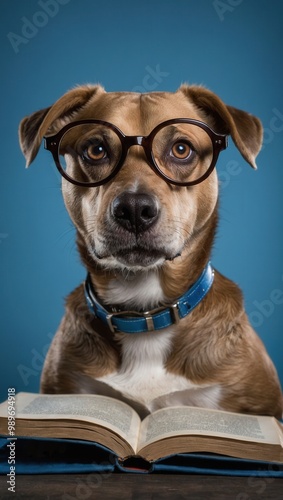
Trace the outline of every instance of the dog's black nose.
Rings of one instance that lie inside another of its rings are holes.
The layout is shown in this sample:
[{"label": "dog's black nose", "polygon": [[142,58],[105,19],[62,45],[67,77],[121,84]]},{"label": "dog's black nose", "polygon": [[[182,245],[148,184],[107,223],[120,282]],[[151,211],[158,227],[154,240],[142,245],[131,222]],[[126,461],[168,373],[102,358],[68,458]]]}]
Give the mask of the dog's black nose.
[{"label": "dog's black nose", "polygon": [[111,212],[116,222],[124,228],[131,232],[140,233],[150,228],[157,220],[159,213],[158,205],[156,199],[148,194],[128,192],[124,192],[113,200]]}]

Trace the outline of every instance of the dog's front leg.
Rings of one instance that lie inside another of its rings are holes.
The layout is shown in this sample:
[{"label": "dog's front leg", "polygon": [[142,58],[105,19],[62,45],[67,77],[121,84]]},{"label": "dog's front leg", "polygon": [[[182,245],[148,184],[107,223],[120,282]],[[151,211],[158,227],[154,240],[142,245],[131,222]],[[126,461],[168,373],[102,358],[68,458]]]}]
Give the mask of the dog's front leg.
[{"label": "dog's front leg", "polygon": [[66,305],[66,313],[52,342],[46,357],[41,378],[41,393],[86,393],[109,394],[110,388],[105,384],[96,380],[96,378],[102,377],[116,370],[120,363],[120,357],[119,348],[113,340],[107,338],[96,329],[85,303],[83,288],[81,285],[68,297]]}]

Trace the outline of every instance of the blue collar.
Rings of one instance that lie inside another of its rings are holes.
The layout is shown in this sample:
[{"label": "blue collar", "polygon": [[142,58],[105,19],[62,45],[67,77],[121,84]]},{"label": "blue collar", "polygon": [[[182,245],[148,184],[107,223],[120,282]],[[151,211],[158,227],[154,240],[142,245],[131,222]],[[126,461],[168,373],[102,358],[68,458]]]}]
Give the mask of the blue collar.
[{"label": "blue collar", "polygon": [[99,302],[95,295],[89,273],[87,276],[84,287],[86,300],[89,308],[92,313],[103,322],[107,324],[112,333],[121,332],[132,334],[164,329],[179,321],[186,316],[198,305],[208,292],[213,282],[214,276],[214,271],[209,262],[201,275],[191,288],[174,303],[157,308],[153,310],[144,312],[124,311],[109,313]]}]

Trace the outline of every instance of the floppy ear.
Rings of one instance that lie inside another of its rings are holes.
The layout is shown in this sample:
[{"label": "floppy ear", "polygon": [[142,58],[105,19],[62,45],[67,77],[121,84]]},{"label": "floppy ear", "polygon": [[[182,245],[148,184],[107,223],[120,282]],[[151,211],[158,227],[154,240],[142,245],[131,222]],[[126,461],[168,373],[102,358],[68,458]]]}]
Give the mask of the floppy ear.
[{"label": "floppy ear", "polygon": [[104,92],[104,89],[98,85],[96,86],[87,85],[78,87],[68,92],[62,97],[52,106],[36,112],[29,116],[24,118],[20,123],[19,132],[20,145],[23,153],[26,159],[26,166],[28,167],[37,155],[42,139],[44,135],[54,133],[66,124],[81,109],[82,109],[93,96],[95,94],[99,92]]},{"label": "floppy ear", "polygon": [[263,129],[260,120],[254,116],[246,112],[227,105],[214,93],[200,86],[194,86],[182,85],[179,90],[192,100],[194,104],[205,112],[208,116],[212,118],[214,125],[219,133],[230,134],[236,146],[244,158],[252,167],[256,169],[255,159],[261,148],[263,136]]}]

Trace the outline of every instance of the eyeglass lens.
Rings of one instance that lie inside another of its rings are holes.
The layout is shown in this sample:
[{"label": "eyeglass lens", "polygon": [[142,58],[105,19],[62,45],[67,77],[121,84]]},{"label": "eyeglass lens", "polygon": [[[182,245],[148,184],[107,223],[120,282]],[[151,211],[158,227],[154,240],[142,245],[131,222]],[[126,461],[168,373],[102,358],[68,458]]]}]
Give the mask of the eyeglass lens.
[{"label": "eyeglass lens", "polygon": [[62,169],[75,181],[86,183],[100,182],[111,174],[119,162],[122,152],[122,144],[117,134],[110,128],[106,126],[94,123],[90,124],[76,125],[68,130],[66,132],[61,139],[59,146],[59,158]]},{"label": "eyeglass lens", "polygon": [[154,137],[152,144],[152,153],[155,162],[159,170],[168,177],[173,180],[180,182],[189,182],[194,181],[202,177],[210,167],[213,159],[213,146],[212,141],[207,132],[197,125],[184,123],[176,123],[160,129]]}]

